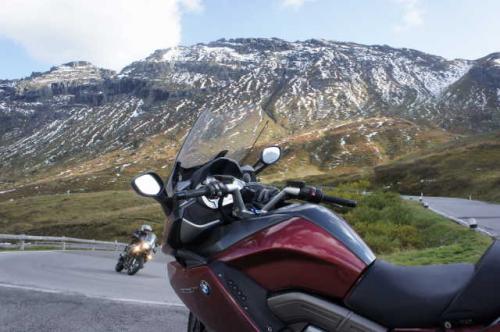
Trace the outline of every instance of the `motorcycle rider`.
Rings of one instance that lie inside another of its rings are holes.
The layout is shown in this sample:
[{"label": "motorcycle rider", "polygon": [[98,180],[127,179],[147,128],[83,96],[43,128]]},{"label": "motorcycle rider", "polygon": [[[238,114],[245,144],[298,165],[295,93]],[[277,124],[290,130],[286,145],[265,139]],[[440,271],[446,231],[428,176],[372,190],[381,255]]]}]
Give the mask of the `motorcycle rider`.
[{"label": "motorcycle rider", "polygon": [[[155,252],[156,254],[156,249],[157,245],[156,241],[157,239],[156,235],[155,235],[151,226],[147,224],[143,224],[140,228],[137,229],[132,233],[130,245],[126,246],[123,253],[129,252],[128,251],[128,250],[130,246],[139,242],[143,241],[149,244],[154,254]],[[123,258],[123,254],[121,255]]]},{"label": "motorcycle rider", "polygon": [[[156,240],[156,236],[153,232],[153,230],[151,226],[147,224],[143,224],[140,228],[135,230],[132,234],[132,239],[131,244],[133,244],[141,240],[145,240],[149,238],[154,237],[153,243],[149,243],[154,245]],[[146,241],[149,242],[151,241]]]}]

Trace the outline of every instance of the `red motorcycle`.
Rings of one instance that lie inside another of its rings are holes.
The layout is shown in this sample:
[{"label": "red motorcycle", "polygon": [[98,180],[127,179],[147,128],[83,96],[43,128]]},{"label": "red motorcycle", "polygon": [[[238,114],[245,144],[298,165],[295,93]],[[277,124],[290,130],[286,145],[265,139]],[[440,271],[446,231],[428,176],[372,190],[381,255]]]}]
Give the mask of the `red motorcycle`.
[{"label": "red motorcycle", "polygon": [[343,219],[318,203],[326,203],[355,208],[357,202],[325,195],[320,189],[292,180],[280,191],[257,182],[257,175],[280,158],[281,150],[274,146],[263,149],[259,159],[255,164],[249,165],[250,158],[257,158],[254,151],[259,141],[270,141],[274,134],[269,125],[269,116],[258,107],[246,106],[233,109],[220,108],[202,113],[185,139],[167,183],[154,173],[146,173],[135,178],[131,185],[141,195],[155,198],[162,206],[167,217],[163,250],[176,259],[167,266],[171,286],[190,311],[188,332],[215,331],[308,331],[500,331],[500,244],[495,241],[477,265],[461,264],[407,267],[394,265],[377,259],[368,246]]}]

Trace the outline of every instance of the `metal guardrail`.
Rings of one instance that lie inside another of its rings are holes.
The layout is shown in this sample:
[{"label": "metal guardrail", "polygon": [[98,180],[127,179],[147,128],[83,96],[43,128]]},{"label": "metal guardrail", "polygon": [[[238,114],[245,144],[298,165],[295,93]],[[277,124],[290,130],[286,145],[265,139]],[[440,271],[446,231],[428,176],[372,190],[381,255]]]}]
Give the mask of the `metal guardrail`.
[{"label": "metal guardrail", "polygon": [[123,249],[128,244],[119,242],[115,240],[115,242],[84,239],[68,237],[40,236],[26,235],[0,234],[0,248],[24,250],[33,247],[49,247],[58,248],[62,250],[71,249],[106,250],[115,250],[115,251]]}]

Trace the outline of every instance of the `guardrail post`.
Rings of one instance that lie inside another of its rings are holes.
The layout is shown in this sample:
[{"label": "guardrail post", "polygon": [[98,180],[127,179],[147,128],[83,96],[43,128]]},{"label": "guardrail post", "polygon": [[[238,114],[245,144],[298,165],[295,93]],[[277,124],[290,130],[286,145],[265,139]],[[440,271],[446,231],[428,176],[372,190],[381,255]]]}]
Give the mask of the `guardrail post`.
[{"label": "guardrail post", "polygon": [[25,250],[25,238],[24,240],[25,234],[21,234],[21,238],[19,242],[19,250]]},{"label": "guardrail post", "polygon": [[92,251],[96,250],[95,249],[95,241],[97,240],[93,239],[92,242],[93,242],[92,247]]},{"label": "guardrail post", "polygon": [[62,249],[63,251],[67,249],[66,248],[65,236],[63,236],[62,239]]},{"label": "guardrail post", "polygon": [[114,242],[115,244],[114,250],[117,251],[118,251],[118,243],[116,239],[115,240]]}]

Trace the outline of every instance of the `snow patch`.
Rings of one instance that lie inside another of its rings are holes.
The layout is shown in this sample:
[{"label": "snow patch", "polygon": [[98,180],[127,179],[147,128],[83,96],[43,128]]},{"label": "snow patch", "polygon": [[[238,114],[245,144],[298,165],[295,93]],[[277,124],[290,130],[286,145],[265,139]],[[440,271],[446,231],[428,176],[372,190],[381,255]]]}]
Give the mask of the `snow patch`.
[{"label": "snow patch", "polygon": [[16,191],[16,189],[12,189],[8,190],[0,191],[0,194],[4,194]]}]

